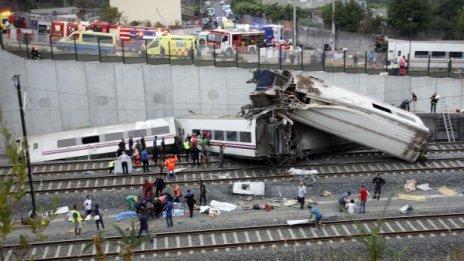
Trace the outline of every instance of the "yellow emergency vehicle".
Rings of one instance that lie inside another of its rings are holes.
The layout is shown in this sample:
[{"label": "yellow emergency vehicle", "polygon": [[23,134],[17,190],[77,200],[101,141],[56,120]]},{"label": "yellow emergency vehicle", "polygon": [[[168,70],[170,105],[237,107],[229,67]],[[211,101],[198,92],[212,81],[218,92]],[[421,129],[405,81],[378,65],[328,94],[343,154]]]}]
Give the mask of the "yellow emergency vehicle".
[{"label": "yellow emergency vehicle", "polygon": [[147,45],[147,55],[154,56],[164,58],[168,56],[178,56],[191,57],[191,51],[195,49],[195,36],[173,35],[167,35],[163,36],[157,37],[153,40]]},{"label": "yellow emergency vehicle", "polygon": [[[7,11],[3,11],[5,12],[0,12],[0,27],[3,32],[6,32],[7,28],[7,22],[11,14],[11,12]],[[8,26],[13,27],[13,25],[11,24]]]}]

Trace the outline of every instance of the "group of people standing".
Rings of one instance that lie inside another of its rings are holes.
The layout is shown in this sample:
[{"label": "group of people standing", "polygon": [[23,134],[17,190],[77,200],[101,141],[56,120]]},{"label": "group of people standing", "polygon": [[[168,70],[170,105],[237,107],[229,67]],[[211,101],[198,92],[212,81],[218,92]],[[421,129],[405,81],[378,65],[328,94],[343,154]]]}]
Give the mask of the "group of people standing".
[{"label": "group of people standing", "polygon": [[[174,137],[174,143],[172,146],[172,151],[173,156],[166,159],[167,155],[167,149],[164,136],[159,142],[157,136],[155,136],[153,141],[152,156],[153,163],[160,168],[160,174],[166,166],[166,168],[171,176],[175,177],[175,163],[182,162],[181,152],[184,152],[186,162],[192,161],[199,166],[203,162],[207,168],[209,165],[209,154],[208,150],[210,145],[210,134],[205,131],[201,137],[199,133],[194,133],[193,135],[187,134],[186,138],[183,140],[179,137]],[[149,160],[149,155],[143,135],[135,144],[131,135],[128,142],[128,150],[126,150],[126,144],[123,138],[118,144],[117,159],[120,164],[124,174],[131,173],[133,165],[138,166],[142,165],[144,173],[149,172],[150,165]],[[224,165],[224,155],[225,145],[220,143],[219,148],[219,163],[218,168],[222,169]],[[113,172],[116,167],[115,161],[110,161],[108,165],[108,171]]]},{"label": "group of people standing", "polygon": [[[337,199],[339,206],[340,212],[343,212],[346,208],[349,214],[355,214],[356,204],[354,199],[350,199],[351,192],[347,191],[340,194]],[[370,194],[363,184],[362,184],[359,193],[359,201],[360,201],[358,214],[365,213],[366,208],[366,204],[368,197]],[[373,180],[374,188],[374,192],[373,199],[379,200],[383,185],[385,184],[385,180],[381,177],[379,172]]]},{"label": "group of people standing", "polygon": [[84,216],[82,216],[80,211],[78,210],[77,205],[74,205],[72,210],[67,214],[66,220],[71,219],[74,224],[75,235],[80,235],[84,224],[84,220],[89,219],[93,219],[96,224],[97,230],[99,230],[99,225],[101,225],[102,229],[105,229],[103,218],[103,214],[99,207],[98,203],[92,208],[92,200],[90,195],[87,195],[82,206],[84,210]]},{"label": "group of people standing", "polygon": [[[356,209],[356,204],[354,199],[350,199],[351,192],[347,191],[343,191],[337,198],[337,204],[338,202],[340,212],[342,212],[346,209],[349,214],[354,214]],[[366,203],[370,194],[363,184],[359,191],[359,202],[360,200],[359,208],[357,213],[363,214],[366,210]],[[379,172],[373,180],[374,188],[374,192],[373,199],[379,200],[383,185],[385,184],[385,180],[381,177]],[[315,222],[316,228],[320,226],[323,215],[321,211],[317,208],[310,205],[308,207],[310,211],[309,219],[310,221],[313,217]],[[305,197],[307,193],[306,186],[305,188],[304,183],[300,182],[298,189],[298,200],[300,204],[300,209],[304,209]]]}]

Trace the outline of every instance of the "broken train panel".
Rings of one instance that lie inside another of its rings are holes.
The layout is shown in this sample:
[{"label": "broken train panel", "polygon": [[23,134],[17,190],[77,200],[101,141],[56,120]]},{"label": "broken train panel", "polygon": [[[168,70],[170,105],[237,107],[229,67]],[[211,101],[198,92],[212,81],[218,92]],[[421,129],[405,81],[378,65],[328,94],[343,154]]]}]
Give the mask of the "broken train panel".
[{"label": "broken train panel", "polygon": [[429,130],[415,114],[400,109],[394,106],[374,100],[356,93],[339,88],[322,80],[316,78],[297,75],[293,77],[288,71],[278,72],[256,70],[253,81],[248,81],[257,83],[257,90],[249,95],[252,102],[250,111],[256,112],[263,108],[277,110],[281,114],[295,121],[372,148],[377,149],[396,157],[413,162],[423,153],[430,138]]}]

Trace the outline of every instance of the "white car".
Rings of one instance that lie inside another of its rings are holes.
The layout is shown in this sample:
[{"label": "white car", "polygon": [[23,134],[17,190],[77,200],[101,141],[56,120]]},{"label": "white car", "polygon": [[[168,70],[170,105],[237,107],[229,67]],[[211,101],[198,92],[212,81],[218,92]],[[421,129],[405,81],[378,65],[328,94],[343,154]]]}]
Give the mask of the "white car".
[{"label": "white car", "polygon": [[224,5],[226,3],[224,2],[226,1],[222,0],[220,1],[220,5]]},{"label": "white car", "polygon": [[225,11],[225,9],[228,9],[226,8],[230,9],[230,5],[222,5],[222,10]]},{"label": "white car", "polygon": [[208,16],[214,16],[215,14],[215,9],[213,8],[209,8],[207,9],[208,11]]}]

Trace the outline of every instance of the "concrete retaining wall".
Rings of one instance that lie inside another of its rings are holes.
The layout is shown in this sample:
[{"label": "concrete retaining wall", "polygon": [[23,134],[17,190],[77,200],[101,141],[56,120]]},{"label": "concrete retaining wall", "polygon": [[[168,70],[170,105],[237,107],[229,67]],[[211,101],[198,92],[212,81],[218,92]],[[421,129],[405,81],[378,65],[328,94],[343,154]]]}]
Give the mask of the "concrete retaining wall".
[{"label": "concrete retaining wall", "polygon": [[[236,113],[242,105],[249,103],[248,96],[255,86],[244,83],[252,76],[248,69],[186,66],[131,64],[42,60],[27,60],[0,50],[0,108],[3,112],[14,137],[21,137],[21,131],[17,95],[10,78],[15,74],[21,74],[21,85],[27,92],[26,118],[28,133],[32,135],[84,127],[124,123],[151,118],[185,115],[192,111],[196,113]],[[417,77],[399,77],[374,75],[316,72],[294,72],[318,77],[347,89],[365,94],[388,103],[399,105],[403,99],[411,98],[411,92],[415,92],[418,97],[416,111],[425,112],[429,111],[430,97],[434,92],[447,99],[449,108],[460,108],[463,103],[463,83],[460,79]],[[439,104],[437,111],[441,110]]]}]

